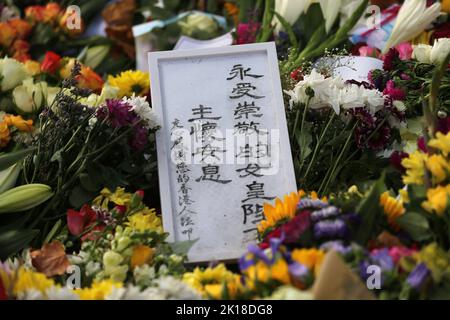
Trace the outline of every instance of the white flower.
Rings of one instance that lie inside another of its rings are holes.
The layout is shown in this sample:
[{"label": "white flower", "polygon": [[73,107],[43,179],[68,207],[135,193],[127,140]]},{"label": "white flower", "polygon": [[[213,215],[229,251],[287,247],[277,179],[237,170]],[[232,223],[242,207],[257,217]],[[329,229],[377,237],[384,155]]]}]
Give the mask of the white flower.
[{"label": "white flower", "polygon": [[[312,3],[319,1],[317,0],[275,0],[275,11],[279,14],[292,26],[298,19],[300,15],[307,12]],[[276,24],[277,31],[281,30],[281,25],[276,17],[272,23]]]},{"label": "white flower", "polygon": [[158,117],[154,111],[150,106],[145,97],[141,97],[133,95],[133,96],[129,98],[125,97],[121,100],[128,104],[132,107],[131,110],[135,112],[138,116],[146,122],[147,128],[151,129],[155,129],[160,126],[160,122]]},{"label": "white flower", "polygon": [[7,91],[13,89],[17,86],[21,84],[26,78],[30,77],[25,68],[23,64],[18,61],[10,58],[0,59],[0,91]]},{"label": "white flower", "polygon": [[436,65],[441,65],[450,52],[450,39],[448,38],[442,38],[440,39],[436,39],[430,53],[430,62]]},{"label": "white flower", "polygon": [[391,48],[403,42],[405,42],[417,36],[431,24],[440,14],[441,8],[441,4],[438,2],[427,8],[427,0],[405,0],[399,12],[391,34],[387,42],[383,52],[386,53]]},{"label": "white flower", "polygon": [[319,1],[325,20],[326,31],[328,34],[334,24],[339,14],[340,8],[342,5],[342,0],[331,0],[333,1],[325,0],[319,0]]},{"label": "white flower", "polygon": [[413,46],[413,51],[412,58],[422,63],[431,63],[431,58],[430,60],[431,54],[432,46],[424,44],[421,44]]},{"label": "white flower", "polygon": [[48,300],[78,300],[80,299],[79,295],[75,294],[74,291],[66,287],[55,287],[53,286],[46,290],[45,294]]},{"label": "white flower", "polygon": [[189,36],[194,36],[198,32],[204,32],[209,34],[213,34],[217,32],[219,28],[218,23],[214,19],[207,15],[200,13],[193,13],[188,16],[185,21],[179,21],[178,24],[181,28],[182,34]]},{"label": "white flower", "polygon": [[383,95],[380,91],[373,89],[367,89],[362,86],[354,84],[346,84],[341,77],[325,77],[313,69],[310,75],[306,75],[303,80],[296,85],[293,90],[284,92],[291,97],[290,103],[291,107],[295,103],[306,103],[308,95],[306,94],[308,88],[314,90],[314,96],[310,101],[309,107],[313,109],[318,109],[326,107],[330,107],[334,110],[336,114],[340,114],[340,109],[351,109],[359,107],[368,107],[371,112],[375,113],[381,109],[384,105],[384,99]]},{"label": "white flower", "polygon": [[43,82],[34,83],[33,79],[30,78],[23,81],[22,85],[15,87],[12,93],[15,106],[23,113],[33,113],[38,111],[47,103],[46,99],[47,91],[47,83],[42,81]]}]

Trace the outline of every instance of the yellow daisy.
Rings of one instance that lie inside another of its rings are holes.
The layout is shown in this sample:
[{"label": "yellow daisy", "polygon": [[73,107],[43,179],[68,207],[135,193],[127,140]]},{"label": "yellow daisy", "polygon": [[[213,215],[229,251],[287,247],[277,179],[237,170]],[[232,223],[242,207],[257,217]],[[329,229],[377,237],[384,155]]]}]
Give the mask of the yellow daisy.
[{"label": "yellow daisy", "polygon": [[108,82],[111,86],[119,88],[119,97],[130,96],[134,94],[137,96],[142,96],[146,95],[149,91],[150,87],[150,81],[149,74],[138,70],[134,71],[132,70],[123,72],[115,77],[110,75],[108,78]]}]

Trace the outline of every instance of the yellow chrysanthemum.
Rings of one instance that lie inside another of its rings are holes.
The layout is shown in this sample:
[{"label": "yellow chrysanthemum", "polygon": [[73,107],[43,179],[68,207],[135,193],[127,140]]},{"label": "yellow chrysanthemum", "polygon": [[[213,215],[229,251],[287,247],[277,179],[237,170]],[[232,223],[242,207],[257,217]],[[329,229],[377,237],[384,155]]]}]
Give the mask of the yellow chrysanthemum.
[{"label": "yellow chrysanthemum", "polygon": [[442,182],[443,181],[447,178],[447,175],[450,170],[450,164],[442,155],[438,155],[434,154],[436,155],[431,155],[427,160],[426,164],[426,168],[430,171],[433,177],[433,182],[438,183]]},{"label": "yellow chrysanthemum", "polygon": [[13,294],[18,295],[32,289],[36,290],[44,294],[46,290],[56,285],[53,280],[48,278],[42,273],[35,272],[31,270],[22,267],[18,270],[13,287]]},{"label": "yellow chrysanthemum", "polygon": [[144,208],[144,209],[128,217],[128,222],[125,224],[129,227],[140,232],[149,231],[153,231],[162,232],[162,225],[161,220],[156,214],[156,210],[154,209]]},{"label": "yellow chrysanthemum", "polygon": [[10,132],[7,123],[2,121],[1,123],[0,121],[0,148],[6,147],[8,144],[11,138],[10,136]]},{"label": "yellow chrysanthemum", "polygon": [[249,267],[243,272],[246,277],[246,281],[247,285],[250,289],[254,289],[255,285],[257,282],[261,283],[265,283],[269,281],[271,277],[271,273],[269,267],[264,262],[260,261],[259,260],[256,264]]},{"label": "yellow chrysanthemum", "polygon": [[397,218],[403,214],[404,214],[405,210],[402,200],[398,200],[390,195],[388,191],[385,191],[380,197],[380,205],[382,206],[384,211],[387,216],[388,221],[391,226],[395,229],[398,229],[398,226],[396,222]]},{"label": "yellow chrysanthemum", "polygon": [[81,300],[103,300],[111,293],[114,288],[121,288],[123,284],[116,282],[111,281],[113,280],[104,280],[100,282],[93,282],[90,288],[77,289],[73,291],[79,296]]},{"label": "yellow chrysanthemum", "polygon": [[450,151],[450,132],[449,132],[445,135],[440,132],[438,132],[437,131],[436,138],[429,141],[428,146],[439,150],[447,157]]},{"label": "yellow chrysanthemum", "polygon": [[293,250],[291,256],[293,260],[305,266],[313,272],[317,277],[320,271],[320,268],[325,256],[324,251],[313,248],[309,249],[297,249]]},{"label": "yellow chrysanthemum", "polygon": [[224,287],[226,284],[226,290],[228,294],[228,299],[236,299],[237,295],[243,291],[243,286],[239,275],[234,275],[232,280],[221,284],[213,284],[205,285],[204,288],[207,297],[218,300],[223,298]]},{"label": "yellow chrysanthemum", "polygon": [[403,176],[403,181],[406,185],[411,184],[419,184],[419,185],[424,183],[425,169],[425,164],[427,160],[427,155],[419,151],[416,151],[410,154],[408,158],[403,159],[401,163],[404,168],[406,168],[406,175]]},{"label": "yellow chrysanthemum", "polygon": [[109,201],[117,205],[125,206],[129,204],[131,200],[133,194],[125,192],[125,189],[120,187],[116,189],[114,193],[112,192],[107,188],[105,188],[101,191],[99,196],[94,199],[93,204],[104,208],[108,208]]},{"label": "yellow chrysanthemum", "polygon": [[217,287],[210,285],[223,285],[221,284],[234,281],[235,275],[231,271],[227,270],[224,264],[220,264],[213,268],[207,268],[203,270],[199,268],[195,268],[193,272],[188,272],[183,275],[183,281],[203,295],[206,296],[208,293],[205,287],[208,287],[208,291],[214,294]]},{"label": "yellow chrysanthemum", "polygon": [[410,201],[408,191],[404,189],[400,189],[402,190],[399,190],[399,194],[403,203],[409,203]]},{"label": "yellow chrysanthemum", "polygon": [[142,96],[146,95],[149,91],[150,85],[150,81],[149,74],[138,70],[134,71],[131,70],[120,73],[118,76],[108,76],[108,82],[111,86],[119,88],[119,97],[130,96],[134,94],[137,96]]},{"label": "yellow chrysanthemum", "polygon": [[431,188],[427,190],[427,201],[422,202],[422,207],[427,211],[431,213],[435,213],[439,215],[443,214],[447,207],[447,199],[450,194],[450,184],[446,186],[439,186],[435,188]]}]

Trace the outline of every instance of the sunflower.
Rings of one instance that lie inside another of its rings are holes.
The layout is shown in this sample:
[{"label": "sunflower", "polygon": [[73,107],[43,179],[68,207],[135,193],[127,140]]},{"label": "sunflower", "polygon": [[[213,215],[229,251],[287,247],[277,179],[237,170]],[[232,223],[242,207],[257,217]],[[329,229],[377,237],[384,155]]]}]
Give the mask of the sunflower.
[{"label": "sunflower", "polygon": [[199,268],[195,268],[193,272],[188,272],[183,275],[183,281],[191,287],[199,292],[204,296],[208,295],[208,292],[212,293],[216,293],[217,285],[221,285],[224,283],[232,282],[236,281],[235,276],[232,272],[227,270],[224,264],[220,264],[213,268],[207,268],[203,270]]},{"label": "sunflower", "polygon": [[131,97],[134,93],[137,96],[145,96],[149,91],[150,83],[149,74],[138,70],[134,71],[131,70],[120,73],[118,76],[108,76],[108,82],[111,86],[119,88],[119,97],[121,98],[125,96]]}]

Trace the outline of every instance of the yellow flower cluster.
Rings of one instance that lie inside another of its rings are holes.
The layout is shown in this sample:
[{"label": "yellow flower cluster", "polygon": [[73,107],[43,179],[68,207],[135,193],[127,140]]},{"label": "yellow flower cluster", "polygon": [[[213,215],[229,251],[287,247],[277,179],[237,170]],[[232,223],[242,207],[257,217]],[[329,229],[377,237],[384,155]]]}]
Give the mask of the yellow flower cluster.
[{"label": "yellow flower cluster", "polygon": [[[268,229],[276,227],[277,224],[283,221],[291,219],[295,217],[297,206],[301,199],[307,196],[314,200],[319,198],[318,194],[313,191],[309,195],[303,190],[298,191],[284,196],[284,200],[276,198],[274,206],[268,203],[264,203],[263,212],[265,219],[258,226],[258,231],[261,235]],[[325,197],[321,199],[325,201],[327,200]]]},{"label": "yellow flower cluster", "polygon": [[42,273],[35,272],[31,270],[21,266],[18,270],[14,271],[9,274],[0,268],[0,278],[6,290],[16,296],[23,294],[30,290],[34,290],[39,292],[43,294],[50,288],[56,286],[53,280],[46,277],[46,275]]},{"label": "yellow flower cluster", "polygon": [[112,192],[107,188],[105,188],[101,191],[99,196],[94,199],[93,204],[97,206],[100,206],[106,209],[107,209],[110,202],[116,205],[125,206],[126,206],[130,203],[132,195],[131,193],[126,193],[124,188],[123,188],[118,187],[115,191],[116,192]]},{"label": "yellow flower cluster", "polygon": [[75,289],[74,292],[79,296],[81,300],[103,300],[111,293],[114,288],[121,288],[123,284],[110,280],[105,280],[98,282],[94,281],[91,287],[89,288]]},{"label": "yellow flower cluster", "polygon": [[429,177],[429,181],[432,186],[427,191],[427,201],[422,202],[422,207],[430,213],[435,213],[439,215],[443,214],[447,207],[447,199],[450,194],[449,174],[450,172],[450,161],[449,157],[450,149],[450,132],[445,135],[438,131],[435,138],[428,141],[428,147],[432,149],[429,155],[420,151],[413,152],[408,158],[403,159],[402,164],[406,169],[406,173],[403,177],[403,181],[406,185],[411,184],[424,185],[426,177]]},{"label": "yellow flower cluster", "polygon": [[215,267],[210,267],[203,270],[197,267],[193,272],[188,272],[183,275],[183,281],[198,292],[205,297],[211,297],[217,299],[221,298],[223,287],[226,283],[230,297],[235,297],[242,287],[240,281],[239,276],[226,269],[225,264],[220,264]]},{"label": "yellow flower cluster", "polygon": [[149,91],[150,87],[150,81],[149,74],[138,70],[134,71],[131,70],[120,73],[118,76],[108,76],[108,84],[119,89],[119,93],[118,94],[120,98],[127,96],[128,98],[134,94],[137,96],[142,96],[146,95]]}]

